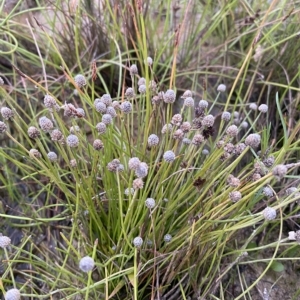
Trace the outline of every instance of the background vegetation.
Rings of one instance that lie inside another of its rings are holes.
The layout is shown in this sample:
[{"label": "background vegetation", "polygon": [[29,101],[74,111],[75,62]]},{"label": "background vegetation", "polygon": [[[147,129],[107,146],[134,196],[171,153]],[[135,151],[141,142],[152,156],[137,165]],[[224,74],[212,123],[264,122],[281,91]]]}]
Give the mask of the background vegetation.
[{"label": "background vegetation", "polygon": [[[3,80],[0,90],[1,111],[2,117],[0,159],[1,233],[11,238],[11,245],[0,252],[2,262],[0,287],[3,293],[14,287],[20,290],[22,299],[277,299],[299,299],[299,245],[297,239],[299,208],[298,142],[300,89],[299,85],[300,1],[235,0],[225,1],[112,1],[21,1],[0,2],[0,75]],[[101,112],[98,102],[105,102],[113,119],[104,133],[97,124],[107,121],[107,110]],[[83,272],[79,262],[85,256],[92,257],[96,265],[88,272]],[[41,117],[47,117],[54,127],[46,129]],[[53,129],[58,129],[64,138],[54,139]],[[131,166],[133,157],[139,158],[138,170]],[[32,138],[28,127],[35,127],[39,134]],[[12,109],[13,117],[6,119],[5,107]],[[189,122],[191,129],[179,132],[184,128],[183,122]],[[47,97],[55,100],[55,106],[47,105]],[[191,92],[192,101],[183,95],[187,90]],[[104,100],[103,94],[109,94],[113,100]],[[172,130],[164,130],[166,124],[172,124]],[[230,113],[228,121],[223,116],[225,111]],[[78,81],[78,74],[84,75],[84,81]],[[172,94],[173,90],[177,99],[172,104]],[[259,143],[255,148],[252,134]],[[144,242],[137,245],[137,236]],[[128,88],[135,92],[130,97]]]}]

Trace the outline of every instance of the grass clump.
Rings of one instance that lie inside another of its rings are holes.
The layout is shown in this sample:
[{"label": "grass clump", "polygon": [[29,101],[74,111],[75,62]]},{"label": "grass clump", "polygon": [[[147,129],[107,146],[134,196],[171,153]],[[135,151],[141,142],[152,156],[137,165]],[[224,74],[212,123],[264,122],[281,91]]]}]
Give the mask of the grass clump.
[{"label": "grass clump", "polygon": [[[36,30],[27,22],[28,35],[21,38],[14,12],[8,15],[3,14],[1,23],[7,33],[3,52],[12,69],[4,68],[0,87],[2,120],[0,126],[2,144],[0,160],[2,167],[0,175],[2,204],[0,216],[5,220],[4,232],[12,242],[4,252],[1,288],[7,299],[10,291],[18,291],[24,297],[39,299],[178,299],[238,299],[255,296],[261,289],[259,285],[268,272],[284,268],[289,261],[298,262],[294,252],[298,240],[297,227],[293,221],[299,210],[296,201],[299,197],[297,176],[298,122],[285,116],[285,111],[293,111],[298,103],[287,103],[287,93],[300,92],[294,85],[300,70],[278,68],[274,74],[283,70],[289,83],[273,83],[258,76],[269,59],[258,58],[258,45],[275,53],[277,45],[292,42],[292,36],[286,39],[274,33],[281,18],[273,4],[268,8],[262,1],[265,16],[256,15],[249,25],[231,26],[257,8],[245,2],[230,1],[212,18],[209,28],[204,25],[204,19],[214,14],[220,6],[209,0],[201,14],[190,14],[195,4],[191,0],[180,7],[182,24],[171,30],[164,21],[160,31],[152,18],[177,21],[176,9],[162,6],[155,12],[150,2],[128,2],[114,8],[113,2],[103,1],[102,39],[108,49],[97,48],[99,25],[96,21],[97,13],[86,3],[65,14],[65,35],[59,36],[54,23],[46,30],[45,25],[37,22]],[[222,51],[207,63],[203,63],[203,55],[193,48],[196,42],[199,46],[209,48],[212,54]],[[261,268],[252,282],[240,272],[243,266]],[[281,87],[275,92],[264,93],[268,85]],[[36,50],[31,52],[24,46],[31,39]],[[40,73],[25,66],[29,63],[40,69]],[[74,44],[72,55],[64,50]],[[91,32],[80,31],[88,24]],[[56,7],[55,17],[62,16]],[[130,14],[132,22],[124,22]],[[278,43],[270,46],[275,38]],[[291,295],[298,295],[295,288]],[[42,11],[42,3],[36,9]],[[214,41],[221,36],[221,42]]]}]

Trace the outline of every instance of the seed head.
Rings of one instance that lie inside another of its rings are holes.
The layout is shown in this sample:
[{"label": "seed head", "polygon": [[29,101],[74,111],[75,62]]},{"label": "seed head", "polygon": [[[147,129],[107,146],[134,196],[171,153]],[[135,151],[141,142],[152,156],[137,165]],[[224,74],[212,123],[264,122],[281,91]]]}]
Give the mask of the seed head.
[{"label": "seed head", "polygon": [[269,198],[273,196],[273,190],[270,188],[266,186],[266,187],[263,188],[262,192],[265,196],[269,197]]},{"label": "seed head", "polygon": [[202,121],[202,126],[211,127],[213,126],[214,122],[215,119],[213,115],[208,115],[204,117]]},{"label": "seed head", "polygon": [[151,134],[148,138],[148,145],[149,147],[153,147],[157,145],[158,145],[159,141],[159,137],[157,135],[153,134]]},{"label": "seed head", "polygon": [[173,135],[173,139],[178,140],[182,140],[184,137],[184,133],[181,129],[177,129],[174,133]]},{"label": "seed head", "polygon": [[121,108],[120,107],[119,101],[113,101],[112,103],[112,107],[116,110]]},{"label": "seed head", "polygon": [[133,184],[132,185],[135,190],[140,189],[142,189],[144,185],[144,183],[142,179],[140,178],[136,178],[138,179],[133,180]]},{"label": "seed head", "polygon": [[28,136],[33,139],[35,139],[39,137],[40,136],[40,132],[36,127],[32,126],[31,125],[28,129]]},{"label": "seed head", "polygon": [[70,162],[70,166],[73,168],[77,167],[77,161],[75,159],[71,159]]},{"label": "seed head", "polygon": [[125,96],[130,99],[131,97],[132,99],[135,95],[135,93],[133,89],[134,88],[127,88],[125,92]]},{"label": "seed head", "polygon": [[44,116],[39,119],[39,124],[41,128],[44,132],[50,132],[52,130],[54,126],[51,120],[48,118]]},{"label": "seed head", "polygon": [[240,184],[240,180],[232,175],[230,174],[228,177],[227,181],[230,186],[234,187],[238,187]]},{"label": "seed head", "polygon": [[240,200],[242,197],[241,193],[238,191],[232,191],[234,192],[230,192],[229,195],[230,198],[232,202],[236,202]]},{"label": "seed head", "polygon": [[269,168],[270,167],[272,167],[275,161],[275,157],[271,155],[269,156],[265,159],[263,161],[264,165]]},{"label": "seed head", "polygon": [[146,85],[146,79],[144,77],[140,77],[138,81],[138,86],[145,85]]},{"label": "seed head", "polygon": [[135,190],[133,189],[135,188],[126,188],[124,192],[124,194],[128,196],[129,195],[133,195]]},{"label": "seed head", "polygon": [[30,157],[41,158],[42,156],[40,152],[36,149],[30,149],[29,153]]},{"label": "seed head", "polygon": [[85,112],[83,108],[76,108],[76,112],[74,112],[75,117],[80,118],[86,117],[85,116]]},{"label": "seed head", "polygon": [[14,115],[14,113],[10,108],[6,107],[2,107],[1,110],[1,114],[4,119],[7,120],[13,117]]},{"label": "seed head", "polygon": [[255,103],[250,103],[249,106],[250,109],[254,111],[258,110],[257,109],[257,104]]},{"label": "seed head", "polygon": [[133,241],[133,245],[137,248],[140,248],[141,247],[143,243],[143,239],[142,238],[138,236],[139,237],[135,237]]},{"label": "seed head", "polygon": [[120,108],[120,109],[123,113],[128,114],[132,111],[132,105],[129,101],[125,101],[121,103]]},{"label": "seed head", "polygon": [[117,114],[115,110],[112,106],[108,106],[110,107],[107,107],[106,114],[112,115],[110,116],[113,118],[114,118],[118,115]]},{"label": "seed head", "polygon": [[221,119],[225,121],[229,121],[231,118],[231,113],[226,111],[222,113]]},{"label": "seed head", "polygon": [[153,61],[151,57],[147,57],[147,62],[148,66],[152,66],[153,62]]},{"label": "seed head", "polygon": [[58,161],[57,160],[57,154],[54,152],[49,152],[47,155],[48,159],[52,162]]},{"label": "seed head", "polygon": [[205,109],[208,107],[208,102],[205,100],[200,100],[198,105],[199,107],[200,108],[204,110]]},{"label": "seed head", "polygon": [[112,103],[112,99],[110,95],[111,94],[103,94],[102,98],[101,96],[101,100],[106,106],[110,106]]},{"label": "seed head", "polygon": [[172,240],[172,236],[170,234],[166,234],[164,237],[164,241],[167,243],[168,243]]},{"label": "seed head", "polygon": [[250,147],[255,148],[259,146],[261,139],[260,135],[256,133],[252,134],[248,135],[248,136],[245,140],[245,144]]},{"label": "seed head", "polygon": [[233,137],[237,136],[238,132],[238,129],[236,125],[233,125],[229,126],[226,130],[226,134],[227,132],[228,136]]},{"label": "seed head", "polygon": [[9,237],[1,235],[0,238],[0,246],[1,248],[5,248],[9,246],[11,243],[11,239]]},{"label": "seed head", "polygon": [[106,124],[102,122],[99,122],[96,126],[96,130],[97,130],[99,134],[104,134],[106,131]]},{"label": "seed head", "polygon": [[192,97],[193,95],[193,94],[190,90],[186,90],[182,96],[180,97],[183,98]]},{"label": "seed head", "polygon": [[130,67],[130,73],[131,75],[135,75],[138,74],[138,69],[136,65],[137,64],[132,64]]},{"label": "seed head", "polygon": [[93,148],[96,150],[101,150],[105,147],[104,146],[103,142],[99,139],[95,139],[93,143]]},{"label": "seed head", "polygon": [[183,144],[187,145],[191,144],[191,140],[188,138],[183,138],[182,141]]},{"label": "seed head", "polygon": [[7,127],[5,123],[1,121],[0,122],[0,133],[2,133],[6,131],[7,129]]},{"label": "seed head", "polygon": [[233,153],[235,149],[235,146],[231,143],[226,143],[224,146],[224,151],[229,154]]},{"label": "seed head", "polygon": [[156,92],[157,86],[156,82],[154,80],[150,80],[149,84],[149,88],[152,92]]},{"label": "seed head", "polygon": [[69,135],[66,139],[66,142],[69,147],[77,147],[79,144],[79,140],[77,136],[73,134]]},{"label": "seed head", "polygon": [[80,127],[76,125],[75,126],[71,126],[70,129],[70,133],[75,134],[76,132],[80,132]]},{"label": "seed head", "polygon": [[102,117],[102,122],[107,125],[112,124],[113,120],[111,115],[109,114],[104,114]]},{"label": "seed head", "polygon": [[146,85],[142,84],[143,85],[140,85],[138,89],[139,93],[144,94],[146,93],[146,89],[147,91]]},{"label": "seed head", "polygon": [[176,114],[172,117],[171,124],[172,124],[176,126],[180,126],[181,122],[182,122],[182,118],[181,114]]},{"label": "seed head", "polygon": [[192,144],[196,146],[197,146],[201,145],[204,141],[205,140],[203,136],[204,135],[199,134],[195,134],[192,140]]},{"label": "seed head", "polygon": [[276,210],[274,208],[270,207],[266,207],[263,211],[263,215],[265,219],[265,220],[269,221],[275,219],[276,217]]},{"label": "seed head", "polygon": [[220,92],[225,92],[226,90],[226,85],[222,84],[221,84],[217,87],[217,91]]},{"label": "seed head", "polygon": [[239,155],[246,149],[246,145],[243,143],[238,143],[235,147],[235,148],[233,153],[237,155]]},{"label": "seed head", "polygon": [[167,132],[171,132],[173,127],[172,124],[165,124],[162,128],[162,134],[166,134]]},{"label": "seed head", "polygon": [[45,95],[44,99],[44,103],[45,107],[49,108],[53,108],[56,104],[56,100],[51,96],[47,94],[48,95]]},{"label": "seed head", "polygon": [[173,151],[169,150],[165,152],[163,156],[164,160],[169,163],[174,161],[175,159],[175,153]]},{"label": "seed head", "polygon": [[78,87],[81,88],[87,84],[86,80],[84,76],[80,74],[79,74],[75,76],[74,79],[75,82]]},{"label": "seed head", "polygon": [[268,110],[268,106],[265,104],[261,104],[258,108],[259,111],[263,113],[266,113]]},{"label": "seed head", "polygon": [[285,165],[281,164],[276,166],[275,166],[272,171],[272,174],[279,180],[283,178],[286,174],[288,170],[288,169]]},{"label": "seed head", "polygon": [[152,198],[147,198],[145,202],[146,207],[150,209],[153,209],[155,207],[155,203],[156,204],[154,199]]},{"label": "seed head", "polygon": [[253,182],[257,181],[261,179],[261,175],[260,174],[255,172],[254,174],[253,172],[252,179]]},{"label": "seed head", "polygon": [[186,99],[185,97],[184,104],[185,106],[190,107],[194,107],[194,99],[191,97],[187,97]]},{"label": "seed head", "polygon": [[57,129],[55,129],[51,132],[50,137],[51,135],[51,140],[54,141],[58,141],[60,142],[64,140],[64,139],[63,135],[61,131]]},{"label": "seed head", "polygon": [[181,130],[185,133],[189,132],[191,128],[191,124],[188,122],[183,122],[181,126],[180,127]]},{"label": "seed head", "polygon": [[9,290],[8,290],[5,295],[5,300],[20,300],[21,296],[20,291],[18,289],[14,288]]},{"label": "seed head", "polygon": [[95,108],[97,112],[99,112],[103,114],[106,113],[107,107],[106,109],[106,105],[102,102],[96,102],[95,104]]},{"label": "seed head", "polygon": [[298,190],[296,187],[290,187],[286,189],[286,193],[288,196],[299,191]]},{"label": "seed head", "polygon": [[113,159],[112,161],[107,164],[107,169],[112,172],[116,172],[119,171],[119,168],[121,164],[119,160],[120,159]]},{"label": "seed head", "polygon": [[92,271],[93,267],[94,269],[95,264],[94,259],[92,257],[86,256],[84,257],[80,260],[79,265],[80,270],[87,273],[87,272]]},{"label": "seed head", "polygon": [[176,95],[174,91],[170,89],[168,90],[164,93],[164,102],[167,103],[174,103],[176,99]]},{"label": "seed head", "polygon": [[143,178],[147,176],[148,172],[148,168],[147,164],[142,162],[143,163],[140,163],[138,167],[135,169],[135,173],[136,177],[141,178]]},{"label": "seed head", "polygon": [[137,157],[132,157],[134,158],[130,158],[128,164],[128,166],[130,170],[136,170],[139,166],[141,162],[140,161]]}]

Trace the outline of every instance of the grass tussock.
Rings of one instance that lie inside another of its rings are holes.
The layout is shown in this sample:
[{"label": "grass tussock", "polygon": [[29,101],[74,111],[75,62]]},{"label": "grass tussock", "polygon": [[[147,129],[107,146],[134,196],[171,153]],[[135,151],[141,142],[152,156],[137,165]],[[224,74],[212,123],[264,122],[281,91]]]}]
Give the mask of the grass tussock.
[{"label": "grass tussock", "polygon": [[[287,270],[295,272],[298,263],[299,231],[297,220],[299,213],[298,143],[299,69],[295,63],[299,54],[299,12],[296,1],[228,1],[222,4],[211,1],[183,1],[179,3],[148,1],[59,1],[39,3],[25,9],[22,1],[0,8],[1,41],[0,94],[1,98],[0,147],[0,214],[3,224],[0,237],[1,273],[0,289],[6,299],[51,299],[250,299],[279,297],[279,289],[266,288],[264,284],[272,274],[283,274]],[[285,291],[294,300],[300,293],[297,286]],[[273,279],[272,284],[277,286],[281,279]]]}]

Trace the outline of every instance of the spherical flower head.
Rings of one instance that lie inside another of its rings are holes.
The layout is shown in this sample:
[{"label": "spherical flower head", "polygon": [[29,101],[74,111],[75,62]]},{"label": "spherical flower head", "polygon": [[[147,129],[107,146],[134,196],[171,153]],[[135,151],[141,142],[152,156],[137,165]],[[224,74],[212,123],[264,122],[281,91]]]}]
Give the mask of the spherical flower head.
[{"label": "spherical flower head", "polygon": [[85,112],[83,108],[76,108],[76,113],[74,112],[75,117],[80,118],[86,117],[85,116]]},{"label": "spherical flower head", "polygon": [[128,88],[127,88],[125,92],[125,96],[130,99],[131,97],[132,99],[135,95],[134,89],[130,87]]},{"label": "spherical flower head", "polygon": [[222,84],[218,85],[217,90],[219,92],[225,92],[226,90],[226,86],[227,85]]},{"label": "spherical flower head", "polygon": [[9,290],[8,290],[5,295],[5,300],[20,300],[21,296],[20,291],[18,289],[14,288]]},{"label": "spherical flower head", "polygon": [[268,188],[267,186],[263,188],[262,192],[265,196],[269,197],[269,198],[273,196],[273,191],[269,186]]},{"label": "spherical flower head", "polygon": [[145,202],[146,207],[150,209],[153,209],[155,207],[155,203],[156,204],[154,199],[152,198],[147,198]]},{"label": "spherical flower head", "polygon": [[153,59],[151,57],[147,57],[147,62],[148,66],[152,66],[153,63]]},{"label": "spherical flower head", "polygon": [[228,121],[231,119],[231,113],[226,111],[222,113],[221,119],[227,122]]},{"label": "spherical flower head", "polygon": [[274,208],[270,207],[266,207],[263,211],[264,212],[262,212],[265,219],[265,220],[269,221],[275,219],[276,217],[276,210]]},{"label": "spherical flower head", "polygon": [[296,187],[290,187],[286,189],[286,193],[288,196],[299,191],[298,190]]},{"label": "spherical flower head", "polygon": [[185,106],[190,107],[194,107],[194,99],[191,97],[187,97],[186,99],[185,97],[184,104]]},{"label": "spherical flower head", "polygon": [[40,152],[36,149],[31,149],[30,148],[29,155],[32,159],[33,157],[37,158],[41,158],[42,156]]},{"label": "spherical flower head", "polygon": [[151,147],[157,146],[159,143],[159,137],[157,135],[153,134],[151,134],[148,138],[148,146]]},{"label": "spherical flower head", "polygon": [[105,147],[104,146],[103,142],[99,139],[95,139],[93,143],[93,148],[96,150],[101,150]]},{"label": "spherical flower head", "polygon": [[281,164],[280,164],[276,166],[275,166],[272,171],[272,174],[279,180],[283,178],[286,174],[288,170],[288,169],[285,165]]},{"label": "spherical flower head", "polygon": [[250,103],[249,106],[250,109],[254,111],[258,110],[257,109],[257,104],[255,103]]},{"label": "spherical flower head", "polygon": [[96,111],[103,114],[106,113],[107,108],[105,104],[102,102],[97,102],[95,105],[94,103]]},{"label": "spherical flower head", "polygon": [[249,126],[248,122],[244,121],[241,123],[241,127],[244,129],[247,129]]},{"label": "spherical flower head", "polygon": [[275,161],[275,157],[271,155],[269,156],[265,159],[263,161],[264,165],[269,168],[270,167],[272,167]]},{"label": "spherical flower head", "polygon": [[238,202],[242,197],[241,193],[238,191],[232,191],[234,192],[230,192],[229,195],[231,201],[234,202]]},{"label": "spherical flower head", "polygon": [[227,179],[228,184],[233,187],[238,187],[240,184],[240,180],[232,175],[230,174]]},{"label": "spherical flower head", "polygon": [[152,92],[156,92],[157,87],[157,83],[153,80],[150,80],[149,84],[149,88]]},{"label": "spherical flower head", "polygon": [[202,120],[202,126],[211,127],[213,126],[214,122],[215,119],[213,115],[209,115],[205,116]]},{"label": "spherical flower head", "polygon": [[141,247],[143,243],[143,239],[142,238],[138,236],[139,237],[135,237],[133,241],[133,243],[134,247],[139,248]]},{"label": "spherical flower head", "polygon": [[80,132],[80,127],[76,125],[75,126],[71,126],[70,129],[70,133],[75,134],[76,132]]},{"label": "spherical flower head", "polygon": [[164,160],[169,163],[173,162],[175,159],[175,153],[173,151],[169,150],[165,152],[163,156]]},{"label": "spherical flower head", "polygon": [[175,94],[174,90],[168,89],[170,90],[167,90],[164,94],[164,102],[167,103],[171,104],[175,102],[176,98],[176,94]]},{"label": "spherical flower head", "polygon": [[265,104],[261,104],[258,108],[259,111],[263,113],[266,113],[268,110],[268,106]]},{"label": "spherical flower head", "polygon": [[75,76],[74,79],[75,82],[78,87],[81,88],[87,84],[85,77],[81,74],[79,74]]},{"label": "spherical flower head", "polygon": [[123,113],[128,114],[132,111],[132,105],[129,101],[125,101],[121,103],[120,108],[120,109]]},{"label": "spherical flower head", "polygon": [[143,178],[147,176],[148,172],[148,167],[146,163],[140,163],[138,167],[135,169],[135,173],[136,177],[141,178]]},{"label": "spherical flower head", "polygon": [[161,134],[165,134],[171,132],[173,128],[172,124],[165,124],[162,128],[161,132],[163,133]]},{"label": "spherical flower head", "polygon": [[66,142],[68,146],[74,148],[72,147],[77,147],[79,144],[79,140],[77,136],[73,134],[69,135],[66,139]]},{"label": "spherical flower head", "polygon": [[51,140],[54,141],[58,141],[60,142],[64,140],[64,137],[61,131],[57,129],[55,129],[51,132],[50,137],[51,135]]},{"label": "spherical flower head", "polygon": [[131,170],[135,170],[139,167],[141,162],[140,161],[137,157],[132,157],[134,158],[130,158],[128,164],[129,169]]},{"label": "spherical flower head", "polygon": [[183,122],[180,127],[180,128],[184,133],[188,133],[191,129],[191,124],[188,122]]},{"label": "spherical flower head", "polygon": [[229,126],[226,130],[227,135],[231,137],[233,137],[237,136],[238,132],[238,127],[236,125],[233,125]]},{"label": "spherical flower head", "polygon": [[188,138],[184,138],[183,137],[182,142],[184,145],[188,145],[191,144],[191,140]]},{"label": "spherical flower head", "polygon": [[235,146],[231,143],[226,143],[223,148],[224,148],[224,151],[229,154],[233,153],[235,149]]},{"label": "spherical flower head", "polygon": [[75,159],[71,159],[70,162],[70,166],[73,168],[77,167],[77,161]]},{"label": "spherical flower head", "polygon": [[180,114],[176,114],[172,117],[171,121],[171,125],[172,124],[176,126],[180,126],[180,125],[182,121],[182,115]]},{"label": "spherical flower head", "polygon": [[205,149],[203,149],[202,152],[203,155],[209,155],[209,150]]},{"label": "spherical flower head", "polygon": [[238,143],[235,147],[235,148],[233,153],[237,155],[239,155],[246,149],[246,145],[243,143]]},{"label": "spherical flower head", "polygon": [[9,237],[1,235],[0,238],[0,246],[1,248],[5,248],[9,246],[11,243],[11,239]]},{"label": "spherical flower head", "polygon": [[144,185],[144,183],[142,179],[140,178],[138,178],[134,180],[133,181],[132,185],[135,190],[140,189],[142,189]]},{"label": "spherical flower head", "polygon": [[178,140],[182,140],[184,137],[184,133],[181,129],[177,129],[174,133],[173,135],[173,139]]},{"label": "spherical flower head", "polygon": [[208,102],[205,100],[200,100],[198,105],[199,107],[200,108],[204,110],[205,109],[208,107]]},{"label": "spherical flower head", "polygon": [[202,134],[195,134],[192,140],[192,144],[196,146],[197,146],[201,145],[204,141],[205,140]]},{"label": "spherical flower head", "polygon": [[143,84],[139,86],[138,90],[140,94],[145,94],[147,89],[146,86],[147,85],[143,85]]},{"label": "spherical flower head", "polygon": [[102,122],[107,125],[112,124],[113,120],[111,115],[109,114],[104,114],[102,117]]},{"label": "spherical flower head", "polygon": [[2,107],[1,110],[1,114],[4,119],[7,120],[11,118],[13,118],[14,114],[14,113],[10,108],[6,107]]},{"label": "spherical flower head", "polygon": [[0,133],[4,133],[7,129],[7,127],[5,123],[1,121],[0,122]]},{"label": "spherical flower head", "polygon": [[164,237],[164,241],[167,243],[168,243],[172,240],[172,236],[170,234],[166,234]]},{"label": "spherical flower head", "polygon": [[47,94],[48,95],[45,95],[44,99],[44,103],[45,107],[49,108],[53,108],[56,104],[56,100],[51,96]]},{"label": "spherical flower head", "polygon": [[57,161],[57,157],[58,158],[56,153],[54,152],[49,152],[47,155],[48,159],[52,162],[53,162]]},{"label": "spherical flower head", "polygon": [[119,160],[120,159],[113,159],[112,161],[107,164],[107,169],[112,172],[117,172],[119,171],[119,167],[121,164]]},{"label": "spherical flower head", "polygon": [[117,115],[116,111],[112,106],[108,106],[110,107],[107,107],[106,114],[112,115],[110,116],[113,118],[115,118]]},{"label": "spherical flower head", "polygon": [[99,122],[98,124],[97,122],[96,129],[97,130],[99,134],[104,134],[106,132],[106,128],[107,128],[105,123],[101,122]]},{"label": "spherical flower head", "polygon": [[44,132],[50,132],[52,130],[54,126],[51,120],[48,118],[44,116],[39,119],[39,124],[41,128]]},{"label": "spherical flower head", "polygon": [[192,91],[188,90],[187,89],[181,97],[182,98],[192,97],[193,95]]},{"label": "spherical flower head", "polygon": [[113,107],[115,110],[120,109],[120,105],[119,101],[115,101],[117,100],[113,101],[111,107]]},{"label": "spherical flower head", "polygon": [[258,173],[254,173],[252,176],[252,180],[253,182],[257,181],[261,179],[261,175]]},{"label": "spherical flower head", "polygon": [[240,114],[238,111],[234,111],[233,114],[234,119],[235,118],[239,118]]},{"label": "spherical flower head", "polygon": [[79,266],[80,270],[87,273],[87,272],[92,271],[93,267],[94,269],[95,264],[94,259],[92,257],[86,256],[82,258],[81,259],[79,263]]},{"label": "spherical flower head", "polygon": [[124,192],[124,193],[127,197],[129,195],[133,195],[135,190],[133,189],[135,188],[126,188]]},{"label": "spherical flower head", "polygon": [[137,64],[132,64],[130,67],[130,73],[131,75],[135,75],[138,74],[138,69],[136,65]]},{"label": "spherical flower head", "polygon": [[146,79],[144,77],[140,77],[138,81],[138,86],[145,85],[146,85]]},{"label": "spherical flower head", "polygon": [[32,126],[31,125],[28,129],[28,136],[33,139],[35,139],[39,137],[40,136],[40,132],[36,127]]},{"label": "spherical flower head", "polygon": [[246,145],[251,147],[254,148],[258,147],[260,145],[261,139],[260,135],[256,133],[252,134],[249,134],[245,140],[245,143]]},{"label": "spherical flower head", "polygon": [[103,96],[101,98],[101,102],[103,102],[106,106],[110,106],[112,103],[112,99],[110,95],[111,94],[103,94]]}]

